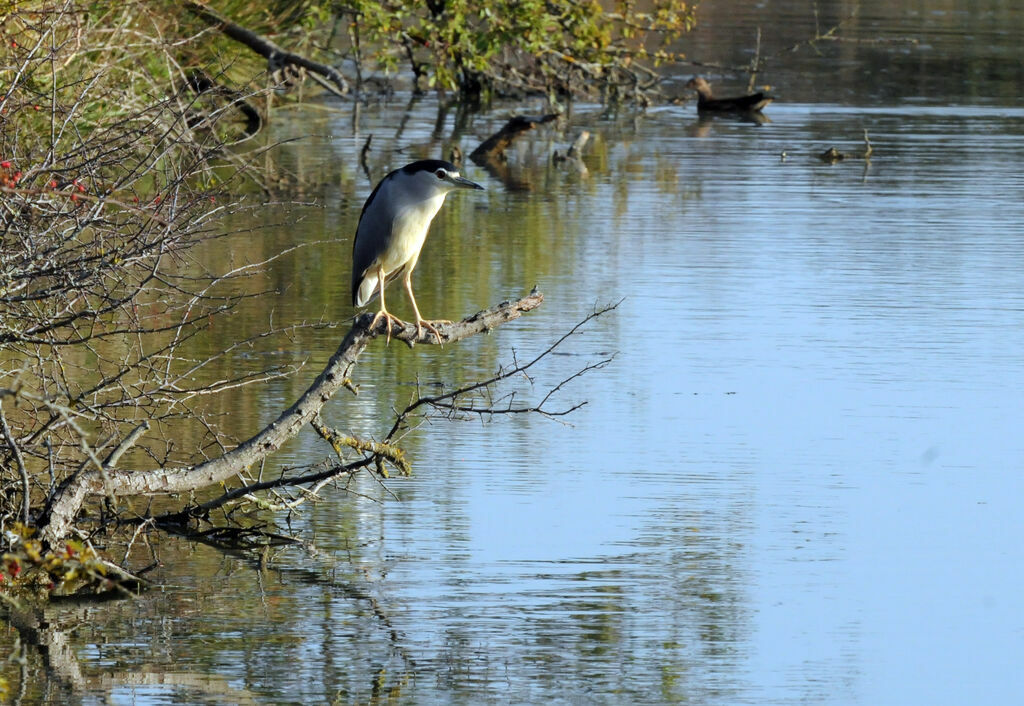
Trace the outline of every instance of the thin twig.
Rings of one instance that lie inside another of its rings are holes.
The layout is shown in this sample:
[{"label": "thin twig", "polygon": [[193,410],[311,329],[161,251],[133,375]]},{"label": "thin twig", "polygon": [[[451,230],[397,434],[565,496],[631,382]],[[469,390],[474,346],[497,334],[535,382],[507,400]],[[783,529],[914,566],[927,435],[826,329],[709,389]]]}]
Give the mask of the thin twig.
[{"label": "thin twig", "polygon": [[0,427],[21,475],[23,500],[22,505],[22,523],[28,525],[30,518],[31,501],[30,494],[30,482],[28,472],[20,449],[12,433],[3,408],[3,398],[0,396]]}]

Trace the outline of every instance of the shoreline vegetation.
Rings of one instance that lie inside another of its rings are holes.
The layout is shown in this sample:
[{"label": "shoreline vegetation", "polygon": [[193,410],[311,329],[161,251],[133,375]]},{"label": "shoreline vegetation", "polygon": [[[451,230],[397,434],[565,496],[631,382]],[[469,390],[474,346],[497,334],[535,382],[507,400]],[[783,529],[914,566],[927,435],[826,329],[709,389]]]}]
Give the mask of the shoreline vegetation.
[{"label": "shoreline vegetation", "polygon": [[[671,60],[666,44],[694,26],[693,8],[682,3],[658,2],[645,14],[625,4],[613,13],[594,3],[506,3],[480,10],[462,0],[434,0],[423,5],[359,1],[332,16],[330,2],[95,2],[39,0],[0,7],[0,37],[5,45],[0,102],[0,509],[5,551],[0,568],[0,592],[5,598],[133,592],[144,586],[147,567],[126,561],[141,533],[169,531],[217,538],[221,546],[254,550],[293,539],[235,518],[234,510],[299,506],[324,484],[364,469],[385,478],[387,465],[402,471],[409,466],[394,441],[423,413],[454,417],[527,413],[557,416],[575,408],[551,409],[555,387],[538,403],[515,408],[489,405],[485,392],[522,369],[519,362],[450,396],[417,398],[378,443],[324,427],[308,404],[284,437],[274,424],[247,440],[230,437],[206,410],[209,397],[297,373],[298,367],[268,367],[206,384],[193,382],[202,368],[261,338],[283,336],[310,323],[276,326],[197,358],[189,343],[251,296],[241,284],[285,253],[241,266],[195,262],[196,247],[222,236],[217,219],[238,206],[233,195],[244,180],[261,181],[255,160],[237,145],[261,130],[277,106],[326,90],[353,103],[390,88],[389,77],[407,76],[414,92],[436,92],[477,110],[494,96],[539,95],[556,107],[575,97],[644,104],[657,92],[656,63]],[[256,472],[284,440],[309,424],[334,449],[336,459],[303,469],[283,469],[272,483]],[[448,341],[489,329],[540,304],[539,293],[503,304],[451,325]],[[497,136],[473,158],[496,165],[512,136],[554,117],[554,111]],[[360,338],[354,357],[377,334],[358,316],[346,340]],[[193,445],[176,443],[175,431],[184,423],[201,429]],[[334,389],[358,389],[350,377],[324,371]],[[160,520],[145,498],[178,504]],[[125,562],[103,558],[120,541]],[[604,362],[584,366],[577,375],[599,368]],[[331,397],[319,389],[318,405]],[[201,502],[191,494],[208,489]]]}]

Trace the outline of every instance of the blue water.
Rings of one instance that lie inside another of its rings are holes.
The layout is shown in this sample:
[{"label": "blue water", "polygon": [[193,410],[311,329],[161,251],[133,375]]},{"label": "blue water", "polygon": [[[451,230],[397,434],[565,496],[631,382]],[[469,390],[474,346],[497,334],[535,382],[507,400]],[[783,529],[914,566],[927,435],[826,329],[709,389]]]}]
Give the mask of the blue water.
[{"label": "blue water", "polygon": [[[470,379],[536,355],[597,307],[619,303],[523,377],[502,388],[527,405],[588,364],[611,362],[570,383],[551,402],[551,412],[588,402],[563,420],[528,416],[425,422],[404,439],[415,475],[379,483],[366,477],[320,492],[324,502],[276,519],[312,545],[273,553],[268,567],[193,547],[168,564],[178,576],[170,590],[147,598],[145,618],[134,604],[108,607],[108,625],[78,653],[95,670],[157,670],[167,685],[100,690],[121,704],[242,697],[271,702],[359,702],[386,695],[398,703],[715,703],[944,704],[1012,702],[1024,689],[1016,661],[1024,649],[1021,436],[1019,390],[1024,388],[1024,142],[1020,109],[930,108],[926,111],[778,104],[765,125],[720,121],[700,126],[687,108],[663,108],[639,119],[604,120],[597,109],[578,108],[568,132],[537,132],[510,156],[531,191],[509,191],[481,169],[467,168],[489,191],[447,204],[414,277],[421,308],[431,316],[458,317],[539,284],[547,299],[539,310],[486,336],[437,350],[373,344],[356,371],[361,397],[339,396],[326,411],[329,423],[378,439],[390,425],[391,408],[408,402],[414,383]],[[345,301],[348,241],[368,186],[350,166],[341,202],[324,201],[336,242],[309,248],[309,268],[335,267],[342,273],[327,300]],[[302,159],[352,165],[364,139],[329,119],[277,123],[321,135],[286,147]],[[337,342],[339,328],[290,353],[310,360],[308,373],[271,389],[251,415],[263,418],[295,396]],[[546,154],[586,127],[594,134],[585,178],[548,165]],[[297,280],[281,295],[280,315],[315,319],[322,304],[296,296]],[[832,145],[852,154],[862,149],[865,128],[875,150],[872,159],[823,164],[816,155]],[[286,463],[311,463],[327,451],[308,434],[287,450]],[[317,205],[285,236],[323,239]],[[379,148],[407,150],[431,141],[425,126]],[[367,133],[392,123],[392,106],[365,112]],[[417,108],[409,125],[431,126],[429,102]]]},{"label": "blue water", "polygon": [[[705,142],[664,139],[639,171],[647,175],[658,161],[677,162],[678,180],[700,190],[699,200],[665,198],[638,178],[621,213],[597,196],[581,226],[595,266],[549,284],[552,303],[565,290],[577,295],[581,310],[593,299],[627,297],[597,344],[620,353],[613,366],[587,383],[588,406],[569,429],[532,430],[546,439],[539,450],[496,472],[525,476],[517,489],[468,463],[461,478],[469,555],[477,572],[513,574],[513,594],[534,595],[528,579],[537,561],[568,562],[569,578],[557,570],[546,591],[574,595],[573,584],[592,562],[617,567],[615,614],[633,615],[616,659],[630,658],[635,694],[644,693],[659,665],[681,663],[700,675],[695,684],[683,678],[672,695],[759,703],[807,698],[832,702],[894,703],[922,699],[936,704],[1011,698],[1024,684],[1011,665],[1024,646],[1018,513],[1024,440],[1018,429],[1024,336],[1024,209],[1020,136],[983,147],[994,127],[985,120],[949,114],[941,127],[931,115],[926,126],[839,113],[815,117],[811,130],[869,119],[877,153],[865,178],[860,164],[825,166],[805,157],[780,162],[769,145],[801,145],[788,111],[776,111],[777,129],[750,134],[731,127]],[[538,628],[529,610],[508,619],[498,643]],[[920,146],[899,136],[928,130],[932,138]],[[442,561],[424,569],[455,573]]]},{"label": "blue water", "polygon": [[[697,120],[691,103],[608,118],[595,106],[575,106],[565,129],[545,127],[517,142],[508,164],[526,190],[509,188],[477,166],[465,171],[489,190],[453,197],[439,216],[414,278],[420,308],[427,317],[458,318],[538,285],[547,297],[542,308],[490,334],[439,350],[373,344],[355,373],[361,396],[340,395],[325,412],[330,424],[378,439],[389,428],[391,409],[406,404],[416,383],[472,379],[536,355],[597,307],[619,303],[531,371],[502,388],[527,404],[588,364],[609,363],[568,384],[551,402],[552,412],[588,402],[565,419],[523,416],[426,421],[403,439],[416,473],[381,483],[367,477],[321,491],[323,502],[274,519],[311,544],[274,553],[265,571],[251,561],[185,545],[170,588],[138,603],[108,605],[74,636],[85,672],[158,674],[165,683],[124,680],[89,688],[114,702],[441,703],[963,704],[1016,702],[1024,690],[1018,656],[1024,653],[1021,391],[1024,384],[1024,119],[1020,98],[983,82],[1020,58],[982,12],[970,24],[985,41],[946,46],[966,32],[955,12],[908,12],[868,2],[852,36],[920,34],[925,45],[827,45],[838,74],[767,73],[781,92],[765,124]],[[308,137],[276,147],[275,160],[308,181],[299,204],[266,206],[260,214],[283,223],[267,239],[325,241],[275,265],[275,317],[345,321],[350,237],[371,183],[358,167],[359,151],[371,133],[373,175],[448,148],[453,125],[433,134],[436,103],[424,99],[407,115],[404,101],[365,107],[355,128],[348,109],[278,114],[275,138]],[[341,327],[284,346],[274,355],[308,361],[308,370],[233,411],[237,424],[254,426],[294,399],[337,344]],[[690,52],[713,60],[715,45],[740,46],[760,23],[761,6],[727,17],[708,16]],[[460,141],[465,153],[513,112],[539,113],[539,106],[515,104],[475,118]],[[584,176],[549,163],[583,128],[591,131]],[[310,433],[288,448],[283,463],[316,463],[327,451]],[[932,71],[911,87],[895,79],[912,62],[956,67],[955,76]],[[853,158],[830,166],[816,156],[833,145]],[[790,43],[765,27],[766,55]],[[866,130],[874,151],[869,164],[858,158]],[[790,4],[790,15],[806,24],[809,8]],[[734,89],[743,79],[722,74],[715,81]],[[806,50],[785,62],[814,61]]]},{"label": "blue water", "polygon": [[[614,357],[608,365],[567,386],[554,409],[589,402],[562,422],[538,417],[461,422],[432,421],[409,436],[416,476],[387,483],[397,499],[364,480],[357,496],[336,496],[302,521],[326,551],[366,573],[358,584],[373,597],[374,615],[348,591],[329,591],[331,659],[312,657],[277,689],[326,690],[341,683],[361,694],[352,676],[386,664],[389,684],[414,702],[691,701],[706,703],[956,703],[1011,701],[1024,685],[1013,664],[1024,647],[1019,499],[1022,493],[1018,390],[1024,385],[1024,188],[1020,110],[933,109],[909,112],[781,104],[765,126],[716,121],[697,137],[686,109],[663,109],[635,123],[609,123],[581,109],[576,123],[605,137],[586,180],[574,180],[530,157],[558,136],[540,136],[518,156],[544,189],[510,194],[480,170],[468,169],[490,189],[482,202],[458,204],[430,249],[471,248],[506,265],[493,268],[493,291],[526,293],[514,260],[518,228],[540,207],[557,254],[532,269],[548,299],[540,310],[495,332],[485,344],[506,361],[536,354],[598,305],[621,302],[539,367],[533,383],[514,386],[528,401],[585,365]],[[445,279],[442,298],[428,293],[430,279],[444,276],[424,255],[422,306],[469,312],[480,295],[474,283]],[[359,380],[386,390],[392,356],[408,354],[381,346],[368,352]],[[474,343],[424,357],[424,375],[474,363]],[[832,145],[857,153],[866,127],[875,151],[872,160],[825,165],[815,155]],[[323,604],[291,596],[298,621],[323,619]],[[388,405],[372,403],[358,413],[368,430],[379,429]],[[357,528],[335,540],[339,518]]]}]

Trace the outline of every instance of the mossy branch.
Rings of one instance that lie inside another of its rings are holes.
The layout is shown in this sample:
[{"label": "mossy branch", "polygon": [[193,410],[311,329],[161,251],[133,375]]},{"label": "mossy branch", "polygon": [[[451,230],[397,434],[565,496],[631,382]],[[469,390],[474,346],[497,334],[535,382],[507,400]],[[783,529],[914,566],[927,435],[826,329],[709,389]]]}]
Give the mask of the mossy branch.
[{"label": "mossy branch", "polygon": [[330,444],[340,459],[344,460],[343,449],[348,448],[364,454],[369,454],[374,458],[378,472],[385,478],[390,477],[383,465],[382,461],[386,460],[405,476],[410,476],[412,472],[411,466],[402,449],[391,444],[359,439],[355,437],[342,434],[336,430],[324,424],[319,414],[309,423],[321,437]]}]

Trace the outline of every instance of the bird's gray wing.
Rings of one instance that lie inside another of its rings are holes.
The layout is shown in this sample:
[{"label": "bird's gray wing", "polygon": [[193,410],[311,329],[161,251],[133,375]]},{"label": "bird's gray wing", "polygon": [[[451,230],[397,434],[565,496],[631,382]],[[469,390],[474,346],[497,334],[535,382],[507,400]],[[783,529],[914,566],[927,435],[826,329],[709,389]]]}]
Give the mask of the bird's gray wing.
[{"label": "bird's gray wing", "polygon": [[[386,176],[376,187],[364,205],[357,228],[353,244],[352,295],[353,304],[355,304],[358,291],[368,268],[386,251],[392,239],[392,225],[394,216],[387,205],[386,194],[382,193],[388,189],[384,185],[389,182]],[[393,278],[388,277],[387,282]]]}]

